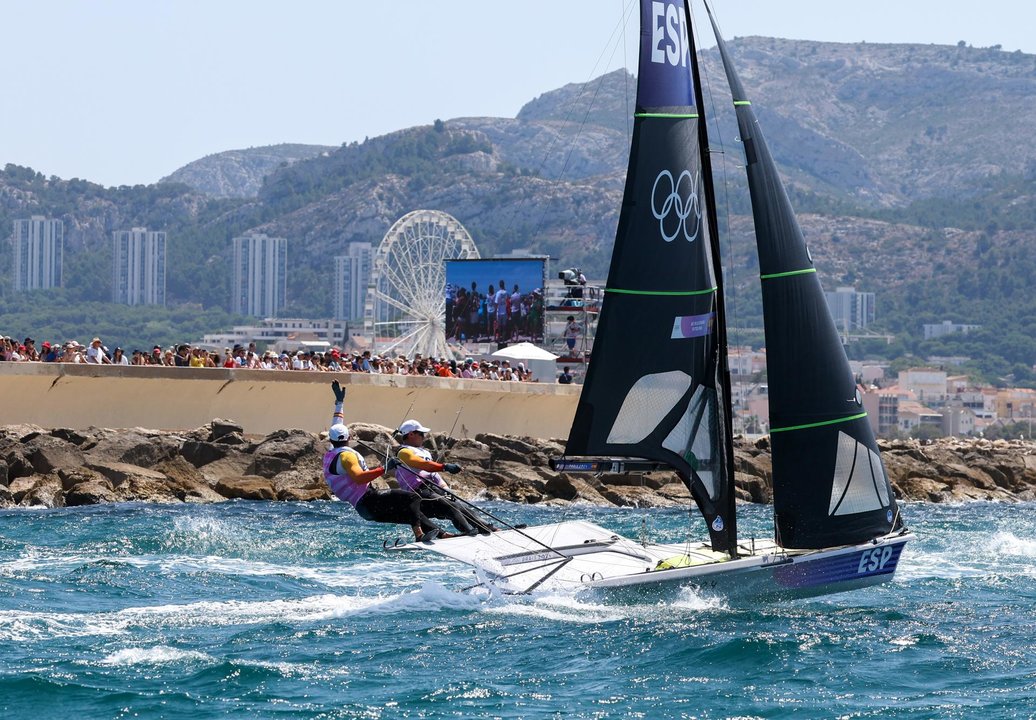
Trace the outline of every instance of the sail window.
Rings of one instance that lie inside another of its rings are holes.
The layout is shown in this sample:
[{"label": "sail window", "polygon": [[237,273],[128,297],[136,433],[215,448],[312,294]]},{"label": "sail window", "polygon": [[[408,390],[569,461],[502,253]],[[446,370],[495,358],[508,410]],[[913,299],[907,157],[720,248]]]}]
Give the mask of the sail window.
[{"label": "sail window", "polygon": [[716,394],[700,384],[695,390],[687,409],[680,421],[662,443],[663,447],[683,457],[702,483],[711,499],[715,500],[717,496],[715,455],[716,447],[713,437],[716,429]]},{"label": "sail window", "polygon": [[607,437],[607,444],[635,444],[644,440],[674,408],[686,394],[692,383],[691,377],[683,371],[670,371],[644,376],[637,380],[625,398]]},{"label": "sail window", "polygon": [[875,510],[888,506],[888,496],[885,478],[879,457],[868,448],[844,432],[839,432],[838,449],[833,481],[829,512],[831,516],[856,514]]}]

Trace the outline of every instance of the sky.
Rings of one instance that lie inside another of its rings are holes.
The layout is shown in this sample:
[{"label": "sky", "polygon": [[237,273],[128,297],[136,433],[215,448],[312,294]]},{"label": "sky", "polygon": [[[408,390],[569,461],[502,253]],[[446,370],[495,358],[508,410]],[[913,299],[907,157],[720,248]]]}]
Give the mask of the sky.
[{"label": "sky", "polygon": [[[153,183],[193,160],[222,151],[290,142],[334,146],[441,119],[474,116],[513,117],[531,98],[569,83],[582,83],[616,68],[636,69],[636,13],[627,0],[236,0],[37,0],[0,3],[4,64],[0,118],[0,165],[12,163],[66,179],[79,178],[109,186]],[[712,0],[726,38],[753,35],[836,42],[967,44],[1036,54],[1036,3],[1013,0],[852,0]],[[700,44],[714,44],[704,32]],[[696,0],[694,13],[705,22]],[[623,29],[623,14],[632,21]]]}]

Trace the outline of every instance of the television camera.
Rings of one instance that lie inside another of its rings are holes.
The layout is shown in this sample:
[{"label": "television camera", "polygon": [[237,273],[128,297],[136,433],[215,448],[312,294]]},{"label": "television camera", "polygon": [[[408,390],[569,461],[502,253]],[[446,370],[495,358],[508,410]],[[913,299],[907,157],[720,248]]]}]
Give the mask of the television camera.
[{"label": "television camera", "polygon": [[574,267],[558,272],[558,278],[562,280],[568,289],[566,297],[571,298],[583,298],[583,287],[588,282],[579,268]]}]

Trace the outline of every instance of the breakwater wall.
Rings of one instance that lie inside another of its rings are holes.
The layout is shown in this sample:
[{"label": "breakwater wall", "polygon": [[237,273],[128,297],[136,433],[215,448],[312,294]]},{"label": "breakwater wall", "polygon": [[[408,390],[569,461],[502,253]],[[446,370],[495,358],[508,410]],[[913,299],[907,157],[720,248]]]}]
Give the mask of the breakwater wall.
[{"label": "breakwater wall", "polygon": [[345,409],[346,423],[365,422],[392,428],[412,416],[438,431],[449,432],[456,420],[455,438],[463,438],[486,432],[546,439],[567,437],[576,406],[580,387],[545,383],[523,383],[413,376],[209,368],[121,367],[42,363],[0,363],[0,425],[27,423],[47,427],[82,429],[90,427],[185,430],[199,427],[218,417],[235,421],[249,434],[264,435],[280,429],[299,428],[315,434],[327,429],[334,401],[329,382],[337,378],[347,389]]}]

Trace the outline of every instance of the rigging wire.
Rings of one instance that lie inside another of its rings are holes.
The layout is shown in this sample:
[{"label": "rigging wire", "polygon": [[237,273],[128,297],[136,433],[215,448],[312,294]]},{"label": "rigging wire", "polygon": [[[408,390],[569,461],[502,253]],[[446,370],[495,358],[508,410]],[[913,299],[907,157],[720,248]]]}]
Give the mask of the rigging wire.
[{"label": "rigging wire", "polygon": [[[588,77],[571,103],[562,122],[563,126],[570,125],[577,109],[576,103],[583,97],[607,54],[609,61],[615,56],[618,44],[623,44],[623,55],[625,64],[625,27],[633,8],[637,6],[637,0],[629,0],[628,5],[620,15],[620,19],[593,66]],[[534,233],[543,223],[547,211],[546,207],[554,198],[558,186],[564,177],[574,152],[574,141],[580,137],[603,84],[604,75],[598,79],[591,99],[576,131],[570,141],[569,149],[561,169],[556,177],[550,181],[551,192],[542,212],[530,229]],[[560,142],[562,133],[559,132],[549,143],[538,166],[535,170],[538,174],[544,169],[556,145]],[[513,213],[504,234],[510,234],[518,218],[526,215],[522,212],[528,199],[528,195],[523,195]],[[627,98],[628,111],[628,68],[626,68]],[[627,136],[628,138],[629,120],[627,111]]]},{"label": "rigging wire", "polygon": [[[699,53],[699,69],[703,82],[703,89],[707,94],[712,110],[715,130],[709,137],[716,136],[718,149],[713,149],[711,141],[709,149],[710,155],[719,155],[723,161],[718,163],[723,194],[723,216],[727,230],[723,239],[726,246],[728,262],[723,263],[725,276],[735,277],[736,264],[729,262],[733,260],[733,248],[731,240],[731,221],[730,180],[727,173],[727,163],[729,159],[726,152],[722,125],[709,69],[706,63],[701,36],[696,23],[692,22],[691,27],[696,39],[696,47],[700,48]],[[732,316],[730,324],[738,337],[740,337],[741,321],[738,317],[737,292],[736,282],[724,283],[724,288],[731,297],[732,302],[728,303],[728,315]],[[740,339],[735,344],[736,353],[740,352]],[[701,108],[704,117],[706,108]],[[735,142],[739,142],[741,138],[736,138]],[[719,232],[717,227],[714,231]]]}]

